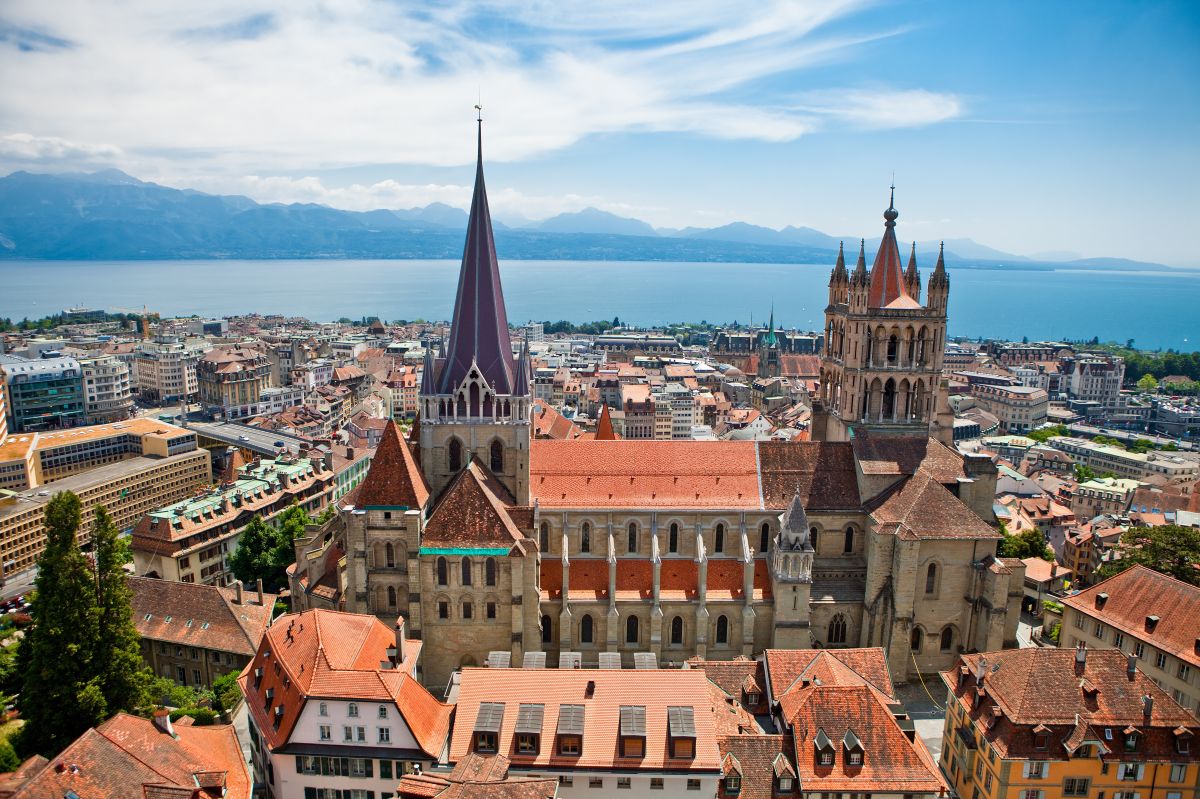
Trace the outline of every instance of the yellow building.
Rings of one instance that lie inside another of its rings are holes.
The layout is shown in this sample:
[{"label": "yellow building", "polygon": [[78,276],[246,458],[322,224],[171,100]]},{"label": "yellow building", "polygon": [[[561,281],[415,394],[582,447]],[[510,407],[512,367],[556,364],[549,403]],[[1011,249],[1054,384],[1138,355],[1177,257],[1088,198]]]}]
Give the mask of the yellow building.
[{"label": "yellow building", "polygon": [[119,530],[129,530],[146,513],[190,496],[199,488],[210,483],[212,479],[210,455],[205,449],[194,450],[161,458],[137,457],[106,465],[55,482],[52,488],[0,494],[0,581],[35,564],[45,545],[44,517],[46,506],[54,493],[70,490],[80,497],[84,510],[84,523],[80,533],[81,544],[89,542],[93,520],[91,509],[98,504],[105,505]]},{"label": "yellow building", "polygon": [[940,763],[957,796],[975,799],[1054,799],[1073,797],[1113,799],[1196,799],[1200,792],[1200,721],[1179,705],[1149,677],[1137,669],[1137,661],[1116,650],[1089,650],[1082,646],[1075,650],[1032,648],[960,656],[956,667],[940,674],[949,691]]}]

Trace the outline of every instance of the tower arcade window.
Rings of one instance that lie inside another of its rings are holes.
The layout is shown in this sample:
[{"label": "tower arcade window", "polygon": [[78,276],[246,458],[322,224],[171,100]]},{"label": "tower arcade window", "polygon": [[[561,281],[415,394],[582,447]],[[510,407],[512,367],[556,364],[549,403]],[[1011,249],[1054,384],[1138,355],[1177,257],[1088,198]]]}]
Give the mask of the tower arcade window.
[{"label": "tower arcade window", "polygon": [[934,563],[930,563],[927,569],[925,585],[925,592],[927,595],[934,594],[937,588],[937,565]]},{"label": "tower arcade window", "polygon": [[463,450],[461,442],[457,438],[453,438],[449,443],[448,448],[448,466],[450,471],[455,472],[462,468]]},{"label": "tower arcade window", "polygon": [[594,625],[592,617],[586,613],[582,618],[580,624],[580,642],[588,644],[593,643],[594,637]]},{"label": "tower arcade window", "polygon": [[715,639],[717,644],[723,645],[728,643],[729,634],[728,627],[728,619],[724,614],[717,617]]},{"label": "tower arcade window", "polygon": [[670,524],[669,532],[668,551],[671,553],[677,553],[679,550],[679,524],[674,522]]},{"label": "tower arcade window", "polygon": [[504,450],[503,445],[498,439],[492,441],[490,446],[489,461],[489,465],[492,472],[498,474],[502,472],[504,467]]},{"label": "tower arcade window", "polygon": [[847,632],[847,625],[845,617],[841,614],[836,614],[830,622],[828,629],[828,643],[833,644],[841,644],[846,642]]}]

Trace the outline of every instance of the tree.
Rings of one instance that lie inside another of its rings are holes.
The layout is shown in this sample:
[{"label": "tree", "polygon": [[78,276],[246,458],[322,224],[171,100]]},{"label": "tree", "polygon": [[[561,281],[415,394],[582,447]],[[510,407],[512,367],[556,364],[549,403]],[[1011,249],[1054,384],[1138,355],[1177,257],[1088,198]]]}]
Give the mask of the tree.
[{"label": "tree", "polygon": [[298,505],[293,505],[276,518],[277,527],[270,527],[257,513],[240,535],[237,548],[228,561],[235,576],[245,584],[254,584],[258,579],[262,579],[266,590],[275,591],[286,586],[286,569],[295,559],[293,543],[311,521],[304,509]]},{"label": "tree", "polygon": [[0,738],[0,771],[5,773],[14,771],[21,765],[21,760],[15,751],[7,738]]},{"label": "tree", "polygon": [[1040,530],[1036,528],[1030,528],[1014,535],[1009,533],[1007,526],[1002,524],[1001,531],[1003,538],[998,547],[998,556],[1003,557],[1022,559],[1033,557],[1038,557],[1052,562],[1055,557],[1053,551],[1048,547]]},{"label": "tree", "polygon": [[1144,374],[1137,382],[1137,388],[1144,393],[1150,393],[1155,391],[1158,387],[1158,382],[1151,374]]},{"label": "tree", "polygon": [[133,620],[131,603],[132,595],[123,567],[131,558],[127,542],[120,538],[117,527],[103,505],[95,508],[95,525],[92,537],[95,555],[96,593],[99,616],[99,636],[95,668],[100,679],[107,712],[133,711],[144,702],[146,678],[140,648],[140,638]]},{"label": "tree", "polygon": [[1122,537],[1121,559],[1108,562],[1100,569],[1099,578],[1106,579],[1137,564],[1145,566],[1190,584],[1200,586],[1200,571],[1195,567],[1200,561],[1200,529],[1177,525],[1165,525],[1151,528],[1141,527],[1130,528]]},{"label": "tree", "polygon": [[1075,463],[1073,467],[1074,476],[1076,481],[1081,483],[1096,479],[1097,475],[1095,471],[1088,466],[1083,464]]},{"label": "tree", "polygon": [[99,617],[93,573],[76,540],[81,520],[81,503],[71,492],[59,492],[48,503],[45,514],[46,544],[40,560],[31,614],[34,621],[19,652],[19,663],[25,678],[19,704],[24,721],[17,747],[27,754],[38,753],[51,758],[88,729],[106,718],[103,695],[94,670]]}]

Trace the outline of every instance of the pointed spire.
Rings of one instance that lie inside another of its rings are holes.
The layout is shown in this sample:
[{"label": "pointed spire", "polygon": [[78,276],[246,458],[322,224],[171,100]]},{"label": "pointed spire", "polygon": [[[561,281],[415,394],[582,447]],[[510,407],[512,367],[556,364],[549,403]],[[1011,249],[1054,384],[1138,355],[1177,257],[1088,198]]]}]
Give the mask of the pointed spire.
[{"label": "pointed spire", "polygon": [[450,394],[459,386],[474,365],[497,394],[507,395],[512,393],[515,367],[486,192],[482,161],[482,119],[477,122],[477,168],[474,190],[446,360],[438,380],[437,393]]},{"label": "pointed spire", "polygon": [[775,333],[773,315],[773,302],[772,302],[770,314],[768,330],[764,338],[764,344],[768,347],[775,347],[779,344]]},{"label": "pointed spire", "polygon": [[948,275],[945,268],[944,255],[944,241],[939,245],[939,253],[934,272],[929,281],[929,287],[931,288],[948,286]]},{"label": "pointed spire", "polygon": [[798,489],[789,507],[784,514],[781,527],[783,534],[782,538],[787,548],[791,548],[798,541],[803,545],[809,545],[809,523]]},{"label": "pointed spire", "polygon": [[521,351],[518,357],[512,393],[516,396],[526,396],[530,394],[530,361],[528,332],[526,332]]},{"label": "pointed spire", "polygon": [[885,229],[870,275],[870,288],[867,307],[876,308],[893,307],[910,308],[919,307],[918,303],[909,295],[905,281],[895,233],[895,226],[898,213],[894,206],[894,184],[888,209],[884,211]]},{"label": "pointed spire", "polygon": [[607,404],[603,404],[600,417],[598,421],[594,440],[604,440],[609,441],[618,439],[612,424],[609,408]]},{"label": "pointed spire", "polygon": [[839,244],[839,249],[834,271],[836,277],[844,278],[848,275],[845,263],[844,252],[844,242],[840,241]]},{"label": "pointed spire", "polygon": [[362,508],[402,508],[423,509],[429,498],[429,490],[409,448],[402,439],[398,425],[389,419],[384,429],[381,441],[372,460],[368,473],[358,490],[357,505]]},{"label": "pointed spire", "polygon": [[436,385],[435,364],[432,346],[430,345],[425,348],[420,394],[423,396],[432,396],[436,394]]},{"label": "pointed spire", "polygon": [[853,278],[865,282],[867,275],[865,260],[865,239],[860,239],[860,249],[855,270],[853,274]]}]

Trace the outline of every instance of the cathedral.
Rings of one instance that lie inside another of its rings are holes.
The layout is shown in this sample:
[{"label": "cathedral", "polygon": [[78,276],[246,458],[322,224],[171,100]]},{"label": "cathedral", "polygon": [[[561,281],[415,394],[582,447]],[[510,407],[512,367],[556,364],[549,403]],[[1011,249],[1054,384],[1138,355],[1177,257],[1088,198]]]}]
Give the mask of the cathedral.
[{"label": "cathedral", "polygon": [[850,275],[840,254],[830,277],[820,394],[814,400],[813,440],[800,442],[606,440],[541,440],[531,438],[530,355],[511,341],[487,202],[481,148],[449,342],[441,356],[427,355],[419,401],[419,421],[407,439],[390,423],[355,501],[313,539],[318,550],[300,552],[291,587],[297,604],[337,596],[343,610],[375,614],[390,624],[403,615],[410,635],[422,639],[424,681],[441,687],[455,670],[501,652],[519,666],[531,652],[553,664],[634,666],[636,654],[665,668],[692,658],[754,657],[767,648],[882,646],[895,680],[948,668],[961,652],[996,650],[1015,639],[1023,575],[1022,563],[995,557],[999,534],[991,510],[997,472],[990,460],[953,451],[940,376],[949,282],[942,258],[930,278],[924,306],[914,253],[902,270],[893,202],[885,212],[884,237],[869,273],[861,245],[856,269]]}]

